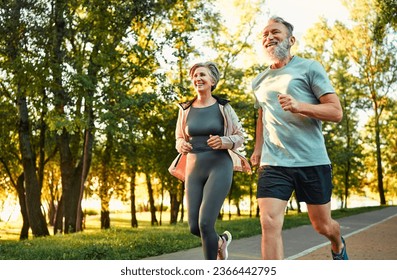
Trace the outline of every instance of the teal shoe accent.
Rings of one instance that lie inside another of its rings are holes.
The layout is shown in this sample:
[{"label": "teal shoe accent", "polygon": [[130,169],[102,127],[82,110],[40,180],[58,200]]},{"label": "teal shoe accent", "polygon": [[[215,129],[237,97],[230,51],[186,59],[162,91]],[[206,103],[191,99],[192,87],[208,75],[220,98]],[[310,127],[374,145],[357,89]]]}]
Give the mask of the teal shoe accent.
[{"label": "teal shoe accent", "polygon": [[342,242],[344,246],[341,253],[337,254],[335,253],[331,250],[333,260],[347,260],[349,259],[347,253],[346,249],[346,245],[345,241],[343,237],[341,237]]}]

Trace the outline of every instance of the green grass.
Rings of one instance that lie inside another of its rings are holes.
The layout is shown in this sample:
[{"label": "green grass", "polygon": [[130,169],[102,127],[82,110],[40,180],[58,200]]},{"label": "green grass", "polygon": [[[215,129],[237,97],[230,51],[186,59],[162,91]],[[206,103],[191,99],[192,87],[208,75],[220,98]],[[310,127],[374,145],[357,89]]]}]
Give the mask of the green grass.
[{"label": "green grass", "polygon": [[[151,227],[146,223],[140,228],[129,228],[119,219],[114,227],[108,230],[102,230],[90,228],[82,232],[72,234],[51,236],[43,238],[33,238],[25,241],[7,240],[0,240],[0,259],[5,260],[135,260],[200,246],[200,239],[190,234],[186,222],[173,226],[167,225]],[[226,229],[233,232],[233,238],[238,239],[260,234],[261,230],[258,218],[243,218],[239,217],[228,221],[218,221],[216,226],[219,233]],[[287,229],[310,223],[306,213],[297,214],[293,213],[285,216],[284,228]],[[382,207],[365,207],[360,208],[337,210],[333,211],[333,217],[337,219],[343,217],[379,209]]]}]

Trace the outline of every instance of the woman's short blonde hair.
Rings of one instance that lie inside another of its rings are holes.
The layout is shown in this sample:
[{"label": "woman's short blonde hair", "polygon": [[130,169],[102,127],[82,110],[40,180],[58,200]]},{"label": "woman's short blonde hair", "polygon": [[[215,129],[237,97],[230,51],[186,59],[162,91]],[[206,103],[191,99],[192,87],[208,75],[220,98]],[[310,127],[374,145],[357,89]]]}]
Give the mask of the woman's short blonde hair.
[{"label": "woman's short blonde hair", "polygon": [[190,78],[193,79],[194,72],[197,68],[202,67],[208,68],[210,76],[213,79],[214,83],[211,88],[211,92],[214,91],[220,79],[220,74],[219,70],[217,66],[214,62],[202,62],[194,64],[191,68],[190,67],[189,74]]}]

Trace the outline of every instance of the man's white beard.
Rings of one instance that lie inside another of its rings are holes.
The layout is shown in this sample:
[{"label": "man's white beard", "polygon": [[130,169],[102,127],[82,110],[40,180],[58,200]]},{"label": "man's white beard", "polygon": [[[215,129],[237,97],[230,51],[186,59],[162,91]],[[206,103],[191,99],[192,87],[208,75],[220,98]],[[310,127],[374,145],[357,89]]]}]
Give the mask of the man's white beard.
[{"label": "man's white beard", "polygon": [[264,52],[265,54],[265,62],[269,65],[270,65],[284,61],[289,55],[289,49],[290,47],[288,39],[284,39],[281,43],[277,44],[275,48],[273,50],[269,51],[265,48]]}]

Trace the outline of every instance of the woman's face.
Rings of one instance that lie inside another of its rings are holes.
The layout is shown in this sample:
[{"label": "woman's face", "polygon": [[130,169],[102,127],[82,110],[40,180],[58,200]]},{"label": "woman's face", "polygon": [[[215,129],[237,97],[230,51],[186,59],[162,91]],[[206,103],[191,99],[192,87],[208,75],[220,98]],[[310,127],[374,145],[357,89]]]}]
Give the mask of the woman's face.
[{"label": "woman's face", "polygon": [[192,82],[194,87],[196,91],[200,93],[205,92],[211,92],[211,87],[215,84],[213,80],[210,75],[209,69],[205,67],[199,67],[197,68],[196,68],[192,76]]}]

